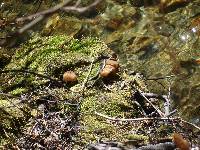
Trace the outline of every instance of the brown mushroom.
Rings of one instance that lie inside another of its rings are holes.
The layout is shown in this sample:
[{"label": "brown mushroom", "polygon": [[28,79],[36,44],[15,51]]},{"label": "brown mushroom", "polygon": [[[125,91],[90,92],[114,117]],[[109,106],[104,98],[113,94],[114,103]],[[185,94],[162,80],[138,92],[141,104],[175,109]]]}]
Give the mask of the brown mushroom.
[{"label": "brown mushroom", "polygon": [[106,65],[100,72],[100,76],[105,78],[115,74],[117,71],[117,70],[114,66],[110,65]]},{"label": "brown mushroom", "polygon": [[119,68],[119,63],[115,60],[110,59],[106,60],[106,65],[110,65],[117,69]]},{"label": "brown mushroom", "polygon": [[112,57],[106,60],[105,65],[105,66],[100,72],[100,76],[104,78],[110,77],[114,75],[115,75],[119,68],[119,64],[116,59],[116,56],[115,56],[113,57]]},{"label": "brown mushroom", "polygon": [[72,71],[66,71],[63,75],[63,81],[68,82],[73,82],[77,81],[77,75]]},{"label": "brown mushroom", "polygon": [[181,150],[189,150],[190,149],[190,145],[188,141],[184,139],[183,138],[180,134],[176,133],[174,133],[173,136],[173,142],[177,145],[175,146]]}]

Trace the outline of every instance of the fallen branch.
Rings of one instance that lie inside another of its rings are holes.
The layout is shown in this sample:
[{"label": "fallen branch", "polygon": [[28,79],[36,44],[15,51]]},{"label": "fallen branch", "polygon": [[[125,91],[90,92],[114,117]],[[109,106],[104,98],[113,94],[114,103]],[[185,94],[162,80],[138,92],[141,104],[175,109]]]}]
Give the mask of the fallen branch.
[{"label": "fallen branch", "polygon": [[164,100],[164,105],[165,111],[164,115],[167,116],[171,115],[172,113],[170,111],[170,101],[169,96],[156,94],[154,93],[140,93],[143,94],[145,97],[150,98],[154,98]]},{"label": "fallen branch", "polygon": [[130,121],[137,121],[152,120],[165,120],[176,121],[180,121],[189,125],[192,126],[200,131],[200,127],[199,127],[196,125],[192,123],[182,119],[181,117],[177,117],[171,118],[167,117],[151,118],[146,117],[142,118],[135,118],[131,119],[119,118],[110,117],[106,115],[99,113],[95,111],[94,114],[101,117],[105,118],[112,121],[125,121],[123,122]]},{"label": "fallen branch", "polygon": [[142,92],[143,95],[149,98],[153,98],[160,99],[164,100],[164,102],[168,101],[168,97],[165,95],[161,95],[153,93],[146,93]]},{"label": "fallen branch", "polygon": [[192,123],[182,119],[183,118],[180,118],[180,122],[181,120],[182,122],[187,124],[191,126],[192,126],[200,131],[200,127]]},{"label": "fallen branch", "polygon": [[154,108],[161,117],[164,117],[166,115],[156,107],[148,98],[144,95],[142,91],[138,89],[139,90],[137,90],[142,97]]},{"label": "fallen branch", "polygon": [[168,75],[170,76],[161,77],[149,78],[145,79],[148,80],[160,80],[170,78],[175,77],[175,75]]},{"label": "fallen branch", "polygon": [[179,120],[180,118],[179,117],[175,118],[164,117],[158,118],[147,118],[149,117],[141,118],[128,119],[120,118],[116,118],[110,117],[100,113],[96,112],[94,112],[94,114],[107,119],[109,120],[116,121],[137,121],[152,120]]},{"label": "fallen branch", "polygon": [[[90,143],[87,147],[88,150],[104,150],[119,149],[129,149],[131,148],[126,148],[123,143],[115,142],[104,142],[100,141],[99,143],[91,144]],[[145,146],[137,147],[139,148],[134,148],[134,150],[168,150],[175,149],[176,147],[176,145],[172,142],[166,142],[164,143],[153,144],[149,144]],[[131,150],[133,150],[132,148]]]}]

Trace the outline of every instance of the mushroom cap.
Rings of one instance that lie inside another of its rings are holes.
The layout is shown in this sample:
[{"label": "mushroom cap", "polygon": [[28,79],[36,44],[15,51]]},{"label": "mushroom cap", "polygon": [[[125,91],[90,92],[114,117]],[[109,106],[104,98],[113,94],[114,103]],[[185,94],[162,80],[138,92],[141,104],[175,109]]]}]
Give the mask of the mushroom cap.
[{"label": "mushroom cap", "polygon": [[106,65],[105,68],[103,68],[100,72],[100,76],[106,78],[104,77],[108,77],[115,74],[117,71],[117,70],[114,66],[110,65]]},{"label": "mushroom cap", "polygon": [[66,71],[63,75],[63,81],[68,82],[73,82],[77,81],[77,75],[72,71]]},{"label": "mushroom cap", "polygon": [[106,60],[106,65],[110,65],[117,69],[119,68],[119,63],[115,60],[110,59]]},{"label": "mushroom cap", "polygon": [[180,134],[176,133],[174,133],[173,136],[173,142],[177,145],[175,146],[181,150],[190,150],[190,145],[188,141],[183,138]]}]

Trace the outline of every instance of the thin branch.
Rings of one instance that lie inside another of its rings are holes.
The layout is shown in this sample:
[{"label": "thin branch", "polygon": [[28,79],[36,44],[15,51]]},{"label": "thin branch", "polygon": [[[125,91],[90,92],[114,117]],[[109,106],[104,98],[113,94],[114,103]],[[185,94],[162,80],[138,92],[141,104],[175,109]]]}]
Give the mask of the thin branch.
[{"label": "thin branch", "polygon": [[143,95],[149,98],[153,98],[165,100],[163,101],[166,102],[167,100],[167,96],[165,95],[161,95],[153,93],[147,93],[141,92]]},{"label": "thin branch", "polygon": [[107,119],[109,120],[116,121],[137,121],[152,120],[177,120],[181,118],[170,118],[166,117],[156,118],[147,118],[149,117],[141,118],[128,119],[120,118],[116,118],[110,117],[106,115],[96,112],[94,112],[94,114]]},{"label": "thin branch", "polygon": [[180,120],[180,121],[192,126],[200,131],[200,127],[190,122],[186,121],[179,117],[173,118],[166,117],[156,118],[147,118],[149,117],[143,118],[138,118],[130,119],[118,118],[110,117],[106,115],[99,113],[95,111],[94,114],[101,117],[105,118],[109,120],[116,121],[137,121],[152,120],[176,120],[176,121]]},{"label": "thin branch", "polygon": [[164,100],[165,115],[166,116],[172,115],[172,114],[176,112],[170,112],[170,101],[169,96],[165,95],[161,95],[153,93],[141,93],[148,98],[154,98]]},{"label": "thin branch", "polygon": [[161,77],[149,78],[145,80],[160,80],[170,78],[175,77],[175,75],[168,75],[170,76]]},{"label": "thin branch", "polygon": [[180,119],[181,121],[191,126],[192,126],[200,131],[200,127],[192,123],[182,119],[181,117]]},{"label": "thin branch", "polygon": [[13,98],[17,98],[20,99],[20,97],[13,95],[12,94],[4,93],[1,91],[0,90],[0,95],[7,97]]},{"label": "thin branch", "polygon": [[26,70],[14,70],[10,69],[12,70],[0,70],[0,73],[5,73],[14,72],[27,73],[35,75],[39,77],[45,78],[50,80],[51,81],[56,82],[60,84],[61,84],[61,81],[56,79],[54,79],[48,76],[46,76],[42,74],[37,73],[32,71]]},{"label": "thin branch", "polygon": [[166,115],[156,107],[148,98],[144,95],[142,91],[138,89],[138,91],[143,98],[156,110],[159,115],[163,117],[164,116]]},{"label": "thin branch", "polygon": [[[79,6],[81,1],[79,0],[78,0],[74,6],[70,6],[66,7],[64,7],[72,1],[73,0],[67,0],[64,2],[59,4],[54,7],[47,10],[45,10],[41,12],[39,12],[35,14],[25,17],[19,18],[15,21],[20,22],[22,22],[27,20],[31,20],[36,18],[40,16],[44,16],[42,17],[45,18],[49,16],[50,15],[62,10],[68,12],[74,12],[83,13],[89,10],[90,10],[97,5],[102,1],[104,0],[97,0],[95,1],[91,4],[87,6],[83,7],[77,7]],[[32,23],[32,25],[34,25],[38,22],[35,21],[35,24]],[[21,27],[24,28],[26,27]]]},{"label": "thin branch", "polygon": [[143,108],[142,107],[139,103],[140,102],[135,101],[134,102],[139,108],[142,114],[146,117],[147,117],[147,115]]},{"label": "thin branch", "polygon": [[87,83],[89,79],[89,77],[91,73],[93,67],[94,59],[93,59],[90,66],[88,73],[84,81],[83,82],[81,91],[82,91],[83,94],[84,92],[84,90]]},{"label": "thin branch", "polygon": [[97,72],[95,76],[94,76],[89,79],[91,81],[92,80],[96,80],[100,77],[99,76],[101,69],[105,67],[105,58],[103,61],[103,64],[100,65]]},{"label": "thin branch", "polygon": [[168,117],[169,117],[173,115],[177,112],[177,109],[172,110],[174,111],[170,111],[168,115],[165,116]]},{"label": "thin branch", "polygon": [[90,10],[96,6],[102,1],[104,0],[97,0],[95,1],[91,4],[87,6],[78,8],[77,8],[76,4],[75,6],[65,7],[64,7],[60,9],[68,12],[70,11],[80,13],[85,13],[85,12]]},{"label": "thin branch", "polygon": [[75,3],[75,7],[77,7],[81,4],[81,0],[77,0],[76,5]]},{"label": "thin branch", "polygon": [[18,34],[22,34],[23,33],[38,23],[44,19],[44,16],[40,16],[38,17],[34,20],[27,24],[17,31]]},{"label": "thin branch", "polygon": [[[83,7],[79,7],[81,1],[79,0],[78,0],[74,6],[67,6],[69,7],[65,6],[70,3],[73,0],[67,0],[62,3],[59,4],[52,8],[50,8],[47,10],[42,11],[29,16],[16,19],[16,22],[21,22],[33,20],[31,22],[23,26],[21,29],[17,30],[10,34],[10,33],[4,38],[1,40],[0,41],[0,46],[6,46],[11,47],[16,44],[17,38],[19,38],[20,35],[35,25],[41,21],[60,11],[70,12],[74,13],[75,12],[80,14],[90,10],[104,0],[96,0],[91,4],[87,6]],[[14,37],[14,41],[13,39]]]},{"label": "thin branch", "polygon": [[18,22],[29,20],[31,20],[39,16],[43,15],[47,15],[55,13],[58,11],[60,11],[60,9],[68,4],[69,4],[69,2],[73,1],[71,0],[68,0],[64,1],[65,2],[59,4],[54,7],[47,10],[42,11],[32,15],[30,15],[26,17],[19,18],[16,20],[17,22],[20,21]]}]

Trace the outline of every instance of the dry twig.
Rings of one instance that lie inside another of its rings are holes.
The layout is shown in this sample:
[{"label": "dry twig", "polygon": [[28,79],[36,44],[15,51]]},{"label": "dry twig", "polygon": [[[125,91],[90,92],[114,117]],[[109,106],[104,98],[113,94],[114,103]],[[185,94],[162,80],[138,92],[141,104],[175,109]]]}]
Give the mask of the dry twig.
[{"label": "dry twig", "polygon": [[81,1],[79,0],[78,0],[74,6],[66,6],[73,0],[65,0],[64,2],[59,4],[54,7],[50,8],[47,10],[42,11],[29,16],[16,19],[16,22],[23,22],[32,20],[32,21],[25,25],[20,29],[12,33],[7,35],[5,39],[4,37],[0,42],[0,46],[7,46],[11,47],[16,44],[17,38],[21,35],[26,32],[26,31],[45,19],[46,19],[52,15],[58,12],[62,11],[75,13],[75,12],[80,14],[85,13],[85,12],[90,10],[99,4],[99,3],[104,0],[96,0],[91,4],[87,6],[83,7],[79,7]]},{"label": "dry twig", "polygon": [[166,117],[173,114],[175,111],[170,112],[170,99],[169,98],[170,96],[156,94],[154,93],[140,93],[143,94],[145,97],[150,98],[154,98],[164,100],[164,105],[165,111],[164,116],[166,116]]},{"label": "dry twig", "polygon": [[84,13],[89,10],[90,10],[96,6],[102,1],[104,0],[97,0],[95,1],[91,4],[85,7],[79,7],[78,9],[77,5],[76,5],[69,7],[64,7],[60,9],[68,12],[70,11],[71,12]]},{"label": "dry twig", "polygon": [[170,118],[166,117],[156,118],[147,118],[149,117],[141,118],[128,119],[120,118],[116,118],[110,117],[100,113],[96,112],[94,112],[96,116],[97,115],[101,117],[105,118],[109,120],[116,121],[137,121],[152,120],[177,120],[181,118],[176,117],[178,118]]},{"label": "dry twig", "polygon": [[90,67],[88,71],[88,73],[84,81],[83,82],[81,91],[83,92],[81,93],[84,93],[85,87],[89,79],[89,77],[91,73],[93,66],[94,60],[93,58],[90,66]]},{"label": "dry twig", "polygon": [[95,111],[94,114],[101,117],[105,118],[112,121],[125,121],[123,122],[130,121],[137,121],[152,120],[165,120],[176,121],[180,121],[189,125],[192,126],[200,131],[200,127],[199,127],[196,125],[192,123],[182,119],[181,117],[175,117],[173,118],[165,117],[149,118],[148,117],[142,118],[135,118],[131,119],[119,118],[110,117],[106,115],[99,113]]},{"label": "dry twig", "polygon": [[192,123],[182,119],[183,118],[180,118],[180,122],[181,120],[182,122],[187,124],[191,126],[192,126],[200,131],[200,127]]},{"label": "dry twig", "polygon": [[60,80],[52,78],[48,76],[34,72],[33,71],[18,69],[12,69],[14,70],[11,69],[9,70],[0,70],[0,73],[7,73],[11,72],[24,73],[32,74],[37,76],[43,78],[47,79],[53,82],[55,82],[59,84],[63,83],[60,81]]},{"label": "dry twig", "polygon": [[138,89],[138,91],[143,98],[154,108],[161,117],[164,117],[166,115],[154,105],[143,93],[142,91]]},{"label": "dry twig", "polygon": [[29,29],[42,20],[45,19],[53,14],[58,12],[62,10],[62,11],[71,12],[76,12],[80,14],[85,12],[88,11],[93,8],[101,2],[103,0],[96,0],[91,4],[87,6],[83,7],[78,7],[80,4],[80,0],[78,0],[74,6],[65,6],[68,4],[73,0],[68,0],[64,1],[65,2],[59,4],[54,7],[44,11],[40,12],[37,13],[26,17],[20,18],[17,19],[18,22],[23,21],[35,19],[33,21],[21,28],[18,32],[20,34],[24,33],[25,31]]},{"label": "dry twig", "polygon": [[47,15],[45,16],[52,14],[56,13],[56,12],[60,11],[60,9],[70,3],[72,0],[65,0],[64,2],[59,4],[54,7],[50,8],[50,9],[39,12],[32,15],[30,15],[26,17],[19,18],[15,21],[19,22],[23,21],[22,22],[27,20],[31,20],[37,18],[37,17]]}]

